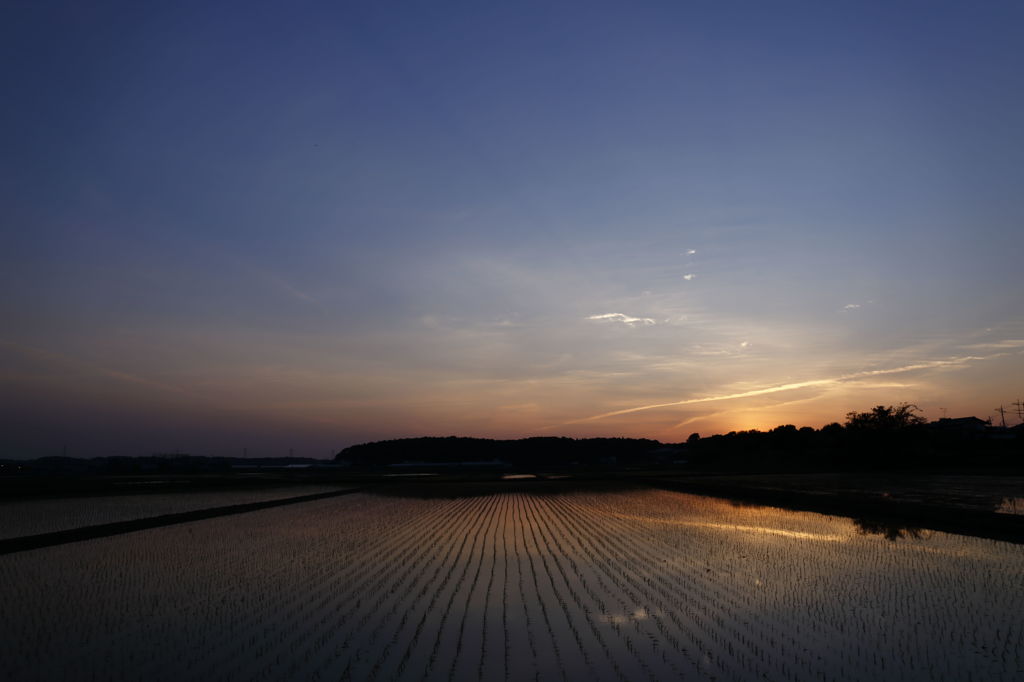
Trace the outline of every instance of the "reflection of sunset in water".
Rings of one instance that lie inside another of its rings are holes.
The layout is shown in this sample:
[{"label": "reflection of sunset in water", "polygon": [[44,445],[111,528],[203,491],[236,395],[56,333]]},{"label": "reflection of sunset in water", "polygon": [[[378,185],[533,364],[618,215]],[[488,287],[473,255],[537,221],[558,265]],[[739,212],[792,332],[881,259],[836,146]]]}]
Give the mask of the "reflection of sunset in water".
[{"label": "reflection of sunset in water", "polygon": [[595,507],[593,513],[653,526],[687,528],[726,532],[737,542],[756,543],[796,541],[849,544],[853,547],[861,547],[867,552],[875,552],[877,544],[899,545],[899,551],[960,557],[971,556],[981,558],[1000,555],[1001,550],[992,550],[990,545],[974,539],[927,530],[858,522],[844,517],[735,502],[723,499],[668,491],[653,490],[621,495],[615,504]]},{"label": "reflection of sunset in water", "polygon": [[837,542],[849,539],[850,537],[836,534],[832,535],[803,531],[790,530],[762,525],[744,525],[732,523],[714,522],[680,519],[671,519],[621,514],[613,512],[597,512],[618,518],[651,523],[685,526],[701,527],[726,531],[733,531],[801,539]]},{"label": "reflection of sunset in water", "polygon": [[583,679],[613,682],[636,679],[897,681],[978,679],[1016,681],[1024,638],[1021,628],[1023,556],[1019,546],[934,532],[926,537],[869,535],[851,520],[655,490],[529,494],[535,483],[509,483],[504,492],[458,497],[412,497],[360,494],[0,557],[0,575],[19,589],[0,591],[0,612],[31,616],[0,619],[0,675],[8,679],[381,679]]}]

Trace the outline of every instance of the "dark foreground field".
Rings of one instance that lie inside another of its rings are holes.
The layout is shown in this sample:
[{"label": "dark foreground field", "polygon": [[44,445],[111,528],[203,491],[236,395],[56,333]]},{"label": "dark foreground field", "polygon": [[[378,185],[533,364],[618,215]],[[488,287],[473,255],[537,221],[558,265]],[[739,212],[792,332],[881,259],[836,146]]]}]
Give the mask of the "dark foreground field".
[{"label": "dark foreground field", "polygon": [[[1019,545],[925,530],[890,535],[851,519],[608,482],[519,479],[483,482],[454,481],[396,485],[14,553],[0,557],[0,581],[17,589],[0,590],[0,677],[11,680],[245,680],[342,679],[365,680],[631,680],[1018,680],[1024,667],[1023,553]],[[107,497],[8,503],[7,512],[31,513],[33,503],[67,504],[72,511]],[[136,513],[171,500],[152,495],[120,500]]]}]

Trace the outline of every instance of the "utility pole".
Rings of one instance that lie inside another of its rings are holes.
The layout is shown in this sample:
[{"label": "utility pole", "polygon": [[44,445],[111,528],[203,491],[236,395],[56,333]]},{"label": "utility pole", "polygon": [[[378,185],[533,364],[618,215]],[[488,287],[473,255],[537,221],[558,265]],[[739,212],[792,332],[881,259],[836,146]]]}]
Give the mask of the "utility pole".
[{"label": "utility pole", "polygon": [[943,419],[947,418],[947,408],[943,407],[939,408],[942,413],[942,417]]},{"label": "utility pole", "polygon": [[1002,427],[1006,429],[1005,414],[1005,408],[1001,405],[994,410],[1001,415]]},{"label": "utility pole", "polygon": [[1012,404],[1017,408],[1018,417],[1024,424],[1024,399],[1020,399]]}]

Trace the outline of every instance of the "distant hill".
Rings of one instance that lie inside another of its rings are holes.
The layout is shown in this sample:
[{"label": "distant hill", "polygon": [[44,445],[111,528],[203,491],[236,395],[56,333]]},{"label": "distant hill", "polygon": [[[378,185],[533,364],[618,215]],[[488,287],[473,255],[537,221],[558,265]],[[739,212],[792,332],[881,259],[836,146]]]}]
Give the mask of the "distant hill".
[{"label": "distant hill", "polygon": [[379,466],[422,463],[427,464],[454,463],[481,464],[490,462],[520,465],[565,464],[621,464],[645,462],[664,456],[662,444],[657,440],[624,438],[599,438],[577,439],[562,437],[537,437],[514,440],[499,440],[449,436],[399,439],[367,443],[348,447],[337,454],[335,459],[359,466]]}]

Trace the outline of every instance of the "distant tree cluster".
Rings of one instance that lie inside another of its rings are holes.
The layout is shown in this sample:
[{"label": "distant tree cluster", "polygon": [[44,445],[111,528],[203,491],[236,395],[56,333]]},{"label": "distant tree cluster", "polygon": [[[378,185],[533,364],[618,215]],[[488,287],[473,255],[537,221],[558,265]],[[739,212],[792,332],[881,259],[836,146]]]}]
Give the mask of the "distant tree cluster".
[{"label": "distant tree cluster", "polygon": [[856,430],[893,431],[926,424],[926,419],[922,416],[914,413],[921,411],[916,405],[904,403],[894,406],[885,406],[879,405],[867,412],[848,412],[846,423],[847,428]]},{"label": "distant tree cluster", "polygon": [[994,432],[981,420],[973,418],[946,420],[928,423],[914,404],[903,403],[889,406],[879,405],[865,412],[852,411],[846,414],[846,424],[832,423],[818,430],[787,425],[764,432],[753,430],[701,438],[695,434],[687,441],[687,456],[695,467],[710,470],[774,471],[805,470],[825,471],[899,469],[988,466],[1017,469],[1024,467],[1024,439],[1020,431]]}]

